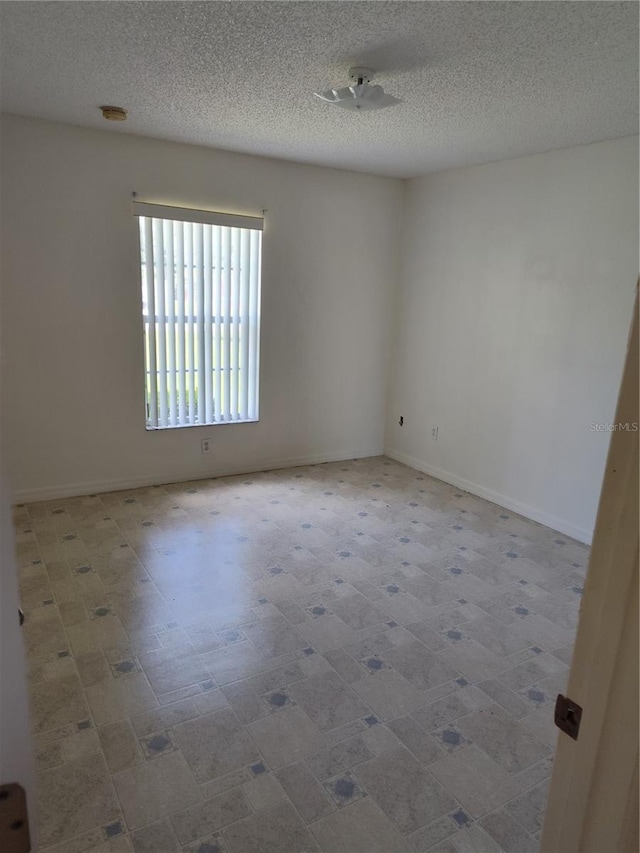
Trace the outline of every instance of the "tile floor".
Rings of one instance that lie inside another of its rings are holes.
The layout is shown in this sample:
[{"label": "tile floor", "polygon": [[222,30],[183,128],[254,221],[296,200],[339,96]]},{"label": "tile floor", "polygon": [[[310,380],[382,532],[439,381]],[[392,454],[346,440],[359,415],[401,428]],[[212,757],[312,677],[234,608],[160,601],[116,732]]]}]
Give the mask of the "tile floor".
[{"label": "tile floor", "polygon": [[551,705],[566,679],[588,552],[586,546],[383,457],[32,504],[15,509],[39,780],[41,849],[50,853],[255,853],[398,853],[429,850],[433,853],[536,853],[555,739]]}]

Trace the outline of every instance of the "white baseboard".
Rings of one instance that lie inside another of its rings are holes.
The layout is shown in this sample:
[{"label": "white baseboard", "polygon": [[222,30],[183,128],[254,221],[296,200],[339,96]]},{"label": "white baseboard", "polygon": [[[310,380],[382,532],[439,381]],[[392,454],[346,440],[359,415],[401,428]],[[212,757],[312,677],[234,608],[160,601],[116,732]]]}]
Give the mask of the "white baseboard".
[{"label": "white baseboard", "polygon": [[378,456],[384,455],[381,447],[373,449],[343,452],[310,454],[306,456],[271,459],[251,464],[229,465],[213,473],[197,473],[193,471],[183,473],[152,475],[111,480],[89,481],[63,485],[47,486],[30,489],[18,490],[13,493],[13,504],[21,504],[47,500],[57,500],[65,498],[158,485],[245,474],[251,474],[271,470]]},{"label": "white baseboard", "polygon": [[398,451],[387,448],[383,453],[388,457],[407,465],[431,476],[489,501],[564,534],[583,543],[590,545],[592,540],[593,531],[578,527],[559,517],[551,515],[514,499],[479,485],[456,475],[427,464],[418,459]]},{"label": "white baseboard", "polygon": [[413,468],[542,524],[586,544],[591,544],[592,531],[577,527],[563,519],[549,514],[448,472],[427,464],[416,458],[390,449],[375,448],[348,452],[320,453],[297,457],[285,457],[252,464],[230,465],[214,473],[199,474],[192,471],[172,474],[84,482],[15,491],[13,495],[13,503],[18,504],[86,495],[180,482],[254,473],[270,470],[385,455]]}]

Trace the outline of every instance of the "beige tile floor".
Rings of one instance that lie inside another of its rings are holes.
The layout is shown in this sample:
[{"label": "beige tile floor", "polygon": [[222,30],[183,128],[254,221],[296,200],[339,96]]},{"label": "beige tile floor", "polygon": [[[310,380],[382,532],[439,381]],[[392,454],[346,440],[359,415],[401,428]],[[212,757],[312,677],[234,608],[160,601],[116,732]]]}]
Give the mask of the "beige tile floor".
[{"label": "beige tile floor", "polygon": [[383,457],[32,504],[17,508],[15,518],[39,781],[41,850],[51,853],[197,853],[397,853],[428,850],[437,853],[536,853],[555,739],[551,705],[566,679],[587,557],[586,547],[535,523]]}]

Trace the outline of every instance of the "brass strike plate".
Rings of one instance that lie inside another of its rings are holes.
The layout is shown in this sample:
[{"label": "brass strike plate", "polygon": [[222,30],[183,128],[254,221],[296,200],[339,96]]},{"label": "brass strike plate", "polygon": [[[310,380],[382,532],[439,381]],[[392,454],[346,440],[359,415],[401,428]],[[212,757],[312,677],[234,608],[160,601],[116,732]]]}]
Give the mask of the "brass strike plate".
[{"label": "brass strike plate", "polygon": [[0,785],[0,849],[5,853],[29,853],[31,849],[27,813],[26,797],[24,789],[16,783]]}]

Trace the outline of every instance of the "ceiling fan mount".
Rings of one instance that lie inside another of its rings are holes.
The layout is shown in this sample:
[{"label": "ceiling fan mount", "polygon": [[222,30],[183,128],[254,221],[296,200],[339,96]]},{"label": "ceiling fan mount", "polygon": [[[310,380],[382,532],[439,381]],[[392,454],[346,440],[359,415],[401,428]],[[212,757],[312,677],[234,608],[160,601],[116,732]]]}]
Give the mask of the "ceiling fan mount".
[{"label": "ceiling fan mount", "polygon": [[370,85],[376,73],[368,67],[354,66],[349,69],[349,77],[351,85],[341,88],[333,88],[324,92],[314,92],[315,97],[327,103],[352,111],[373,111],[401,103],[399,99],[385,93],[383,88],[379,85]]},{"label": "ceiling fan mount", "polygon": [[372,69],[366,67],[354,66],[349,69],[349,79],[355,82],[356,84],[369,83],[373,80],[375,73]]}]

